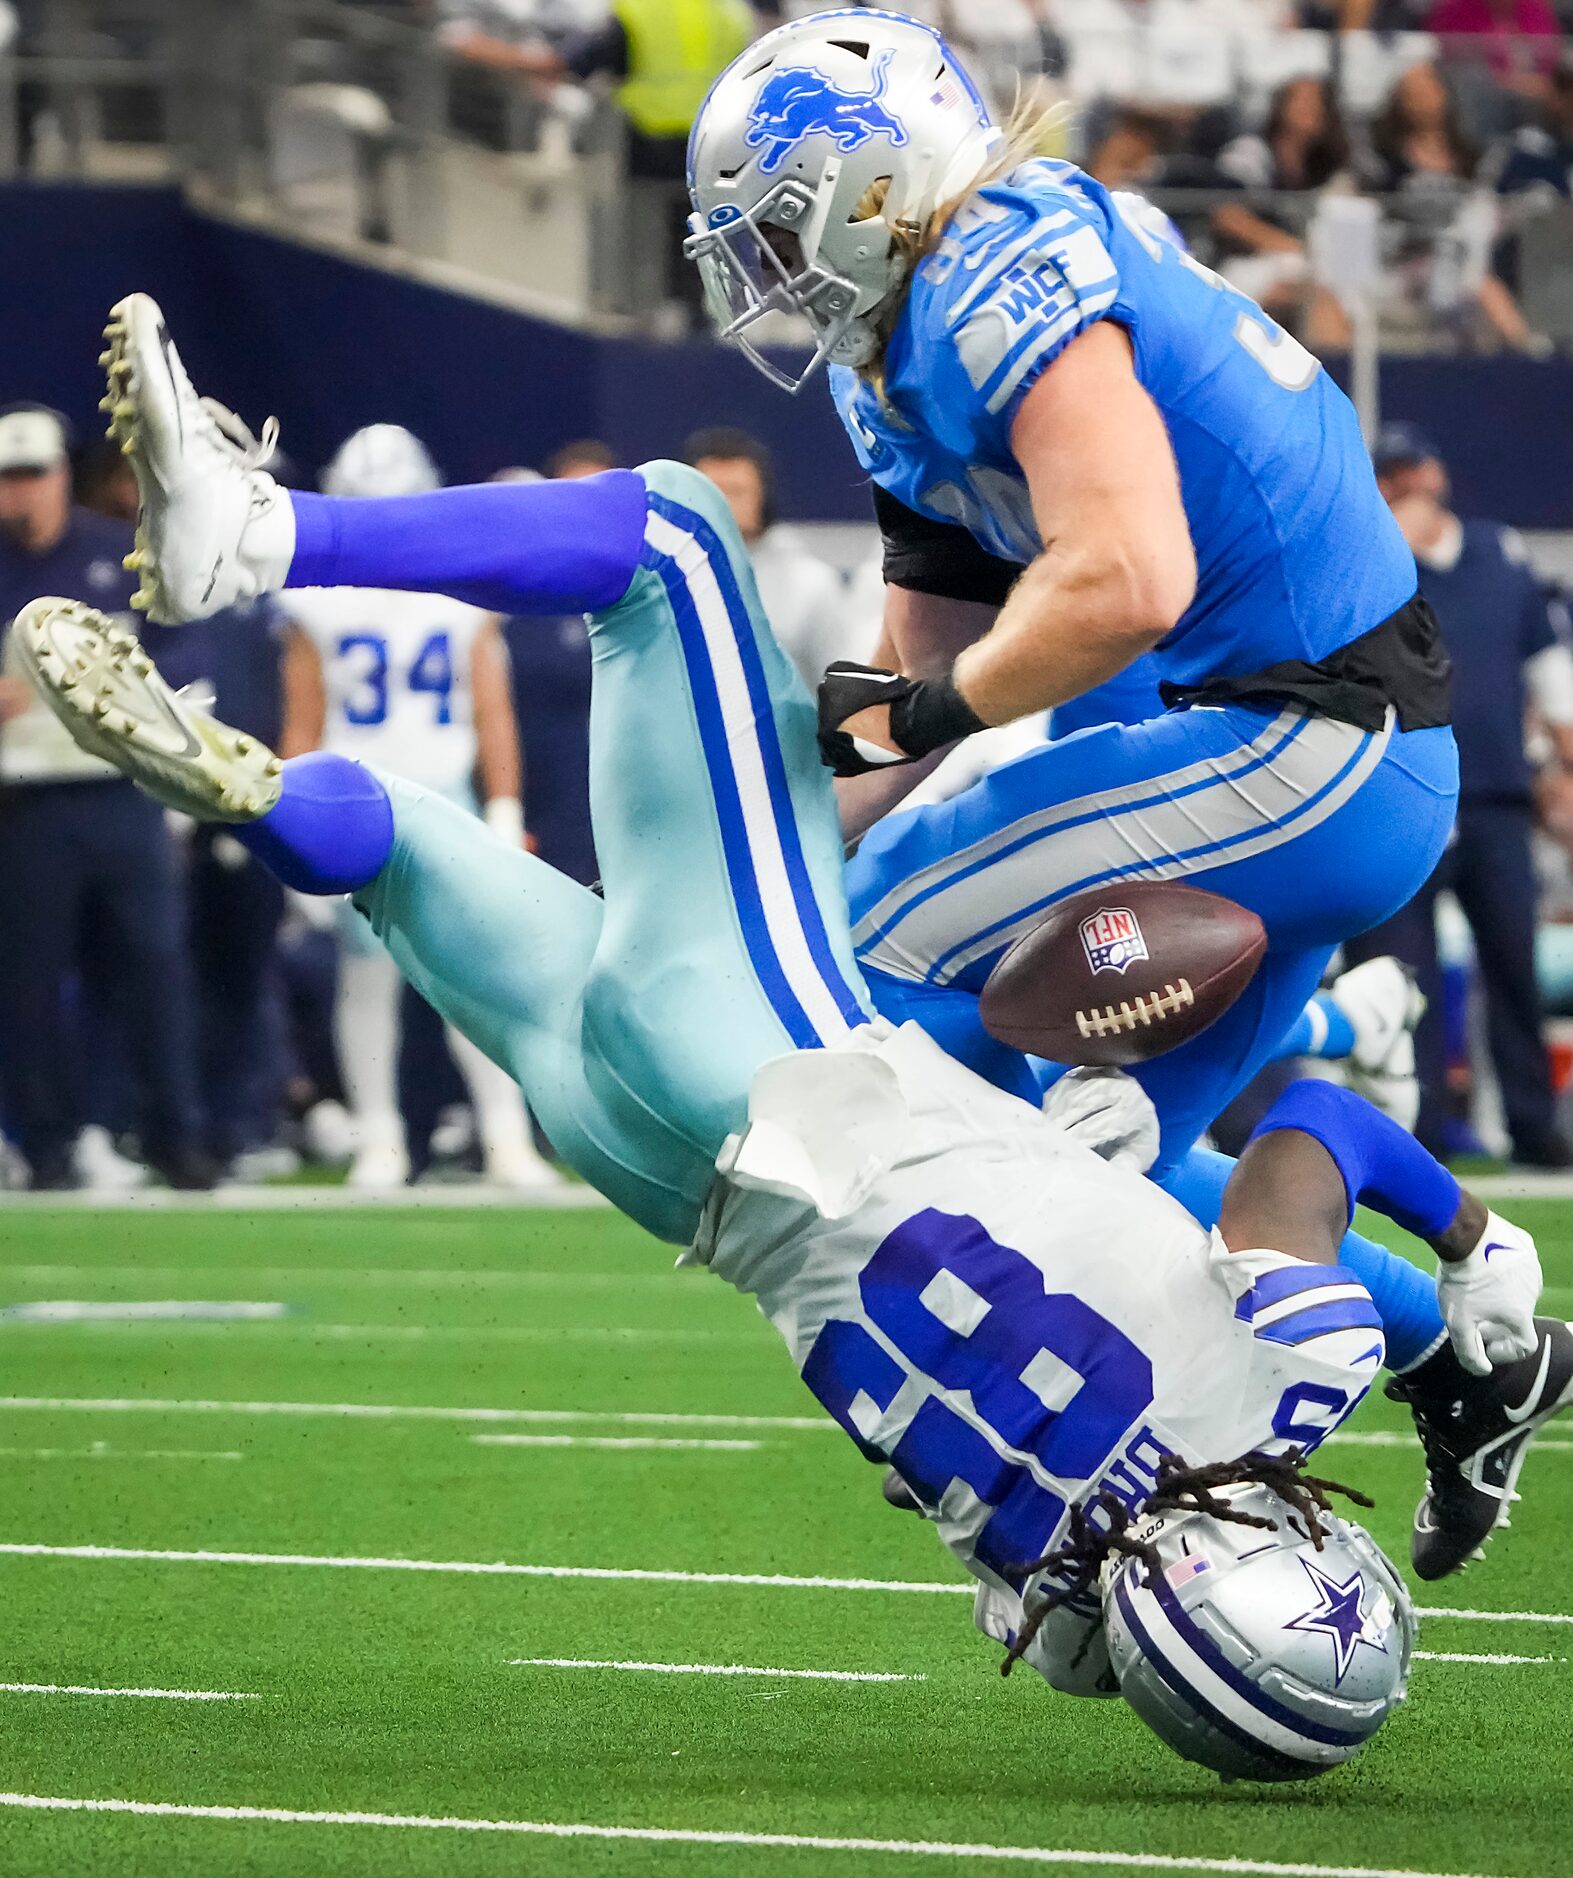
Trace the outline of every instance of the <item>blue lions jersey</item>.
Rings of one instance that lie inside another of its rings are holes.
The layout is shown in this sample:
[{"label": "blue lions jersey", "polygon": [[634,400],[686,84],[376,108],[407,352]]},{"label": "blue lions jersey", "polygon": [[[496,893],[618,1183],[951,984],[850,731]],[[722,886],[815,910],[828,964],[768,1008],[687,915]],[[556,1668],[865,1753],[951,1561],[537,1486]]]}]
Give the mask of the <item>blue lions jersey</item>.
[{"label": "blue lions jersey", "polygon": [[885,402],[846,367],[832,373],[836,402],[864,467],[902,503],[932,518],[961,524],[992,554],[1024,564],[1041,550],[1025,478],[1010,449],[1011,424],[1030,387],[1070,341],[1100,318],[1116,320],[1131,335],[1137,376],[1162,413],[1175,454],[1199,575],[1195,600],[1155,654],[1157,676],[1180,684],[1249,674],[1284,660],[1318,661],[1383,622],[1417,590],[1416,564],[1377,489],[1352,406],[1306,349],[1174,242],[1163,217],[1141,198],[1113,195],[1068,162],[1032,161],[967,201],[919,268],[886,353]]}]

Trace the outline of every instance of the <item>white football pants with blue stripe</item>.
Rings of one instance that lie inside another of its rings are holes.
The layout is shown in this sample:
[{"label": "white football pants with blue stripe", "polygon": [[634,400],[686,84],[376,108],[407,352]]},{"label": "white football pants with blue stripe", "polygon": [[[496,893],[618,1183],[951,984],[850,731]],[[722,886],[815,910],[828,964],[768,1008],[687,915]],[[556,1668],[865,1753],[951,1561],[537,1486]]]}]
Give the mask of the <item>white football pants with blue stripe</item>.
[{"label": "white football pants with blue stripe", "polygon": [[1336,945],[1378,923],[1408,901],[1432,873],[1451,830],[1457,791],[1457,750],[1446,728],[1399,732],[1392,718],[1374,734],[1300,709],[1191,707],[1137,725],[1105,724],[1047,744],[992,773],[946,803],[892,814],[872,830],[847,868],[855,945],[876,1004],[891,1019],[915,1018],[954,1055],[997,1082],[1030,1096],[1020,1057],[989,1040],[978,1021],[976,997],[1004,949],[1063,898],[1102,886],[1116,905],[1121,881],[1177,879],[1220,893],[1256,911],[1266,926],[1269,950],[1254,980],[1234,1008],[1192,1042],[1136,1070],[1163,1123],[1160,1178],[1266,1062],[1314,992]]},{"label": "white football pants with blue stripe", "polygon": [[685,466],[658,463],[641,469],[649,494],[643,562],[623,600],[592,619],[591,806],[604,901],[528,854],[504,850],[482,824],[437,795],[384,776],[394,813],[394,845],[386,865],[354,898],[412,982],[444,1016],[515,1077],[557,1152],[635,1220],[675,1244],[691,1240],[724,1136],[742,1126],[753,1073],[771,1056],[843,1040],[870,1011],[848,934],[841,839],[831,782],[817,755],[815,707],[766,625],[744,547],[713,484]]}]

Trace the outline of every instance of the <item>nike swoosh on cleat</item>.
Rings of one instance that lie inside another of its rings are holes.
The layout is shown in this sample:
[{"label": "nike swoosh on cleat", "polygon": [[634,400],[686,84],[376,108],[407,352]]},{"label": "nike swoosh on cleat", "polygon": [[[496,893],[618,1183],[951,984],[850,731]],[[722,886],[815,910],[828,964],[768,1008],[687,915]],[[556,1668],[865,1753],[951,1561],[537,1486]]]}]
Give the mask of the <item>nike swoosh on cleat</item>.
[{"label": "nike swoosh on cleat", "polygon": [[1493,1242],[1483,1248],[1482,1253],[1483,1262],[1488,1262],[1492,1251],[1507,1251],[1513,1249],[1508,1245],[1501,1242]]},{"label": "nike swoosh on cleat", "polygon": [[1537,1375],[1531,1388],[1518,1408],[1503,1404],[1503,1414],[1512,1423],[1523,1423],[1535,1412],[1545,1385],[1552,1353],[1549,1335],[1544,1341]]},{"label": "nike swoosh on cleat", "polygon": [[157,338],[163,358],[165,369],[174,393],[174,406],[177,423],[177,431],[181,449],[184,445],[183,415],[181,409],[180,387],[171,364],[173,349],[165,324],[161,319],[157,328]]}]

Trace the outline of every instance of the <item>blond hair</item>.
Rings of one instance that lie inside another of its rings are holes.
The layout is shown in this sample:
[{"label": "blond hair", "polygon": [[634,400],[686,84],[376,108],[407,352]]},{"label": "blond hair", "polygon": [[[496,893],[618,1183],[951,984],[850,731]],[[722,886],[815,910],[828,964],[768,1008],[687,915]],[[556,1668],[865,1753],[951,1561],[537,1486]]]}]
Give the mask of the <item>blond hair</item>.
[{"label": "blond hair", "polygon": [[[908,220],[889,221],[893,248],[903,263],[901,286],[870,317],[881,344],[874,358],[857,373],[885,402],[884,349],[902,311],[917,265],[938,247],[945,228],[966,202],[1028,161],[1063,152],[1066,132],[1075,112],[1067,102],[1018,88],[1016,99],[1003,127],[1002,141],[983,169],[961,190],[939,205],[921,226]],[[893,180],[888,176],[875,179],[855,206],[852,219],[858,222],[880,218]]]}]

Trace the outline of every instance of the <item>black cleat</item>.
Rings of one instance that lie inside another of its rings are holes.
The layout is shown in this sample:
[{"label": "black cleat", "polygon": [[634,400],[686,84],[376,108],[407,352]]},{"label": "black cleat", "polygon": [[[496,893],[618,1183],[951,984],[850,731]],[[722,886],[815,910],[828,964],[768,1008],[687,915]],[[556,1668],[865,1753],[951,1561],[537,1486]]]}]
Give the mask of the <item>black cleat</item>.
[{"label": "black cleat", "polygon": [[1540,1341],[1532,1354],[1477,1378],[1464,1371],[1449,1343],[1407,1376],[1390,1379],[1385,1393],[1410,1407],[1426,1457],[1429,1484],[1414,1517],[1411,1552],[1414,1570],[1421,1580],[1439,1580],[1479,1557],[1494,1529],[1507,1527],[1518,1475],[1534,1435],[1546,1422],[1573,1403],[1573,1326],[1551,1318],[1536,1318]]},{"label": "black cleat", "polygon": [[191,1146],[182,1145],[162,1152],[148,1151],[149,1164],[171,1189],[178,1191],[210,1191],[216,1187],[223,1172],[222,1164],[202,1150]]}]

